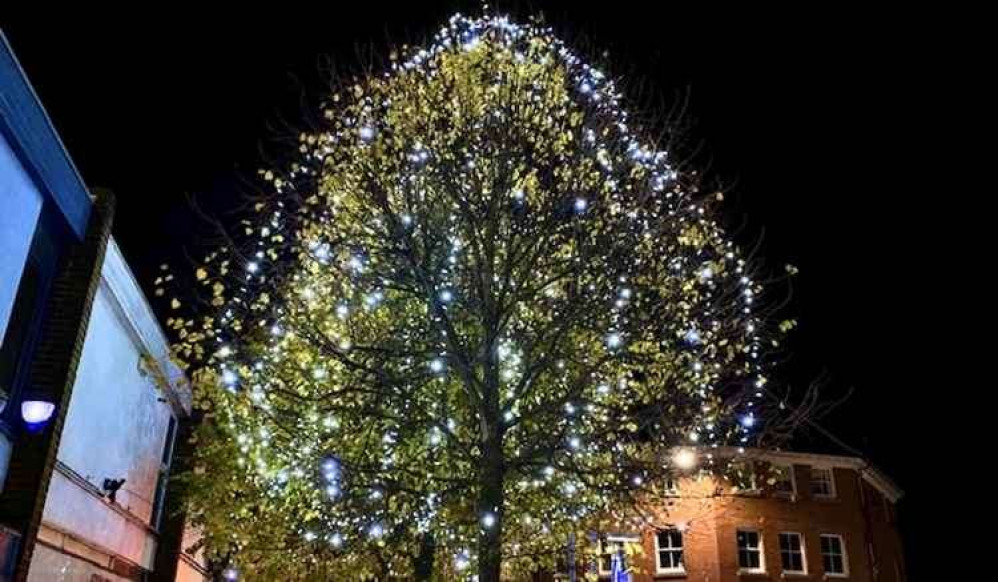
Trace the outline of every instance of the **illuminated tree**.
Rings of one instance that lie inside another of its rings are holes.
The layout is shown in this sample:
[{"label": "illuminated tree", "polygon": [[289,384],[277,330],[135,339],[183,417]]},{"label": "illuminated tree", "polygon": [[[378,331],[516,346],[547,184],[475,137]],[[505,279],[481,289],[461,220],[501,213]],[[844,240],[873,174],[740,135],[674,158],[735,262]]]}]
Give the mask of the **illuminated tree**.
[{"label": "illuminated tree", "polygon": [[615,507],[638,507],[661,491],[676,447],[745,442],[758,416],[755,399],[762,384],[760,325],[751,305],[760,291],[745,262],[711,216],[712,197],[699,192],[697,173],[682,170],[625,113],[613,81],[578,58],[544,28],[516,25],[501,17],[470,19],[457,16],[426,47],[393,55],[388,71],[346,84],[330,96],[321,126],[301,134],[296,162],[260,173],[270,189],[237,239],[198,266],[196,280],[211,292],[211,315],[169,321],[180,337],[176,353],[191,365],[204,422],[196,434],[197,464],[188,476],[192,509],[211,555],[231,561],[245,576],[272,579],[424,576],[429,568],[450,580],[477,572],[482,582],[551,564],[571,533],[583,533]]}]

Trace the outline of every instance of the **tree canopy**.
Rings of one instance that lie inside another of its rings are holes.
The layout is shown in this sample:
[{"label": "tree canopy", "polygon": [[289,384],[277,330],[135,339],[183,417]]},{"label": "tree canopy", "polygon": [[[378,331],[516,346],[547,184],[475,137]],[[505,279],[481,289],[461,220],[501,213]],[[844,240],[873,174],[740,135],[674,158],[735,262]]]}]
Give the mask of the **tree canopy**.
[{"label": "tree canopy", "polygon": [[189,364],[204,420],[195,435],[196,462],[187,476],[191,509],[210,555],[230,561],[245,577],[272,580],[412,576],[422,563],[448,579],[477,574],[483,581],[552,564],[571,533],[585,531],[614,509],[661,494],[677,448],[745,442],[753,429],[763,377],[763,323],[752,307],[761,290],[748,265],[714,218],[715,193],[701,192],[698,172],[683,168],[647,125],[630,119],[613,79],[587,64],[540,25],[518,25],[502,17],[454,17],[427,46],[394,52],[386,70],[344,83],[328,96],[318,126],[300,134],[295,162],[259,172],[267,191],[231,242],[198,264],[195,277],[210,305],[193,316],[172,318],[177,356]]}]

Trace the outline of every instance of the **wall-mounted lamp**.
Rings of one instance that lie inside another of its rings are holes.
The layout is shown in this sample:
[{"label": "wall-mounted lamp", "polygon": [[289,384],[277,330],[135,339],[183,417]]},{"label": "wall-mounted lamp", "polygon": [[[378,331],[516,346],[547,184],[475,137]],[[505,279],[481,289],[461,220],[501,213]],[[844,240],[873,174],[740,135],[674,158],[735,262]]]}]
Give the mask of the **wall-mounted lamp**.
[{"label": "wall-mounted lamp", "polygon": [[29,432],[37,432],[43,429],[50,420],[55,410],[55,403],[43,400],[24,400],[21,405],[21,412],[22,418]]}]

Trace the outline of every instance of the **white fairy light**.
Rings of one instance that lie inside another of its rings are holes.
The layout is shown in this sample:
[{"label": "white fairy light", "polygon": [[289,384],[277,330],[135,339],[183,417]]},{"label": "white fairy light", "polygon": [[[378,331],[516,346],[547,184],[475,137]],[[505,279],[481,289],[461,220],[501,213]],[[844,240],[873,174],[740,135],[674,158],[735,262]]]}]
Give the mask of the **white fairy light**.
[{"label": "white fairy light", "polygon": [[481,522],[482,526],[486,529],[490,529],[494,526],[496,522],[496,515],[490,512],[486,512],[481,518]]},{"label": "white fairy light", "polygon": [[672,458],[672,463],[678,468],[682,470],[688,470],[694,467],[697,462],[697,455],[693,449],[684,448],[677,451]]}]

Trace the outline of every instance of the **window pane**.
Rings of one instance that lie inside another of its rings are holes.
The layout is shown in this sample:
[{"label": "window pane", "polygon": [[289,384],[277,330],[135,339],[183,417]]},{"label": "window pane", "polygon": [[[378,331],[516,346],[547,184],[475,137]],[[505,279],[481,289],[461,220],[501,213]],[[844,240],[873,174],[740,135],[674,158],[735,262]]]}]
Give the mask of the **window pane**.
[{"label": "window pane", "polygon": [[841,556],[832,556],[832,569],[829,571],[832,573],[844,573],[843,561]]},{"label": "window pane", "polygon": [[773,490],[777,492],[792,493],[794,488],[793,486],[792,467],[783,465],[775,465],[771,467],[771,475],[769,479]]}]

